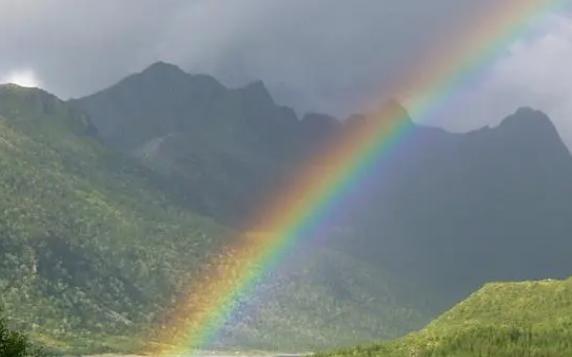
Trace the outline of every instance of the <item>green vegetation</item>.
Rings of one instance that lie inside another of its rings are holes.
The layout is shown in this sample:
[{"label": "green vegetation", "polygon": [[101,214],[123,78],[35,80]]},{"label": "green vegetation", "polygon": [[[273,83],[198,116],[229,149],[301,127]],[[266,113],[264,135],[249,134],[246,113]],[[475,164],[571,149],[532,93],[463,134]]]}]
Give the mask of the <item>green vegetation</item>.
[{"label": "green vegetation", "polygon": [[9,330],[5,321],[0,317],[0,357],[38,357],[47,356],[47,353],[36,347],[31,344],[26,336],[19,332]]},{"label": "green vegetation", "polygon": [[42,91],[9,86],[0,87],[0,300],[12,325],[27,330],[32,338],[54,348],[94,350],[93,341],[99,350],[134,347],[126,337],[132,337],[153,323],[172,305],[172,298],[182,291],[196,272],[199,264],[209,257],[225,232],[217,225],[178,206],[164,193],[156,189],[153,177],[141,168],[107,150],[90,136],[90,127],[85,118],[54,97]]},{"label": "green vegetation", "polygon": [[[0,85],[0,305],[5,308],[10,325],[27,332],[35,342],[66,352],[129,352],[141,349],[157,332],[184,333],[170,329],[181,321],[166,321],[194,281],[221,258],[233,268],[234,253],[222,247],[236,246],[232,225],[240,226],[277,185],[296,177],[299,160],[312,156],[323,142],[344,136],[346,128],[383,116],[356,117],[345,125],[328,116],[313,114],[299,120],[291,109],[276,105],[260,81],[239,89],[228,89],[208,76],[192,76],[171,65],[158,63],[93,96],[66,103],[41,90]],[[319,349],[397,337],[423,326],[433,312],[449,306],[488,280],[519,280],[567,276],[571,270],[568,209],[572,193],[572,159],[546,115],[524,108],[497,127],[463,135],[422,127],[414,127],[419,142],[396,151],[396,158],[379,161],[366,194],[340,204],[330,225],[315,237],[280,259],[280,266],[235,305],[234,313],[210,347],[284,350]],[[410,355],[517,354],[537,350],[546,353],[566,349],[567,334],[568,320],[543,320],[543,301],[524,300],[521,310],[534,306],[540,315],[523,314],[512,305],[525,291],[485,293],[486,301],[468,303],[482,310],[453,310],[421,332],[381,346],[358,348],[349,353]]]},{"label": "green vegetation", "polygon": [[[39,90],[8,85],[0,87],[0,303],[4,308],[11,325],[28,333],[33,341],[57,350],[76,353],[131,352],[141,349],[157,329],[165,328],[163,319],[175,307],[206,262],[233,253],[220,248],[232,237],[232,232],[209,219],[199,216],[175,199],[166,186],[152,171],[101,145],[85,115],[49,94]],[[316,248],[281,273],[275,274],[259,287],[254,300],[250,297],[242,302],[236,317],[224,328],[216,348],[237,347],[292,350],[331,347],[333,341],[339,341],[338,345],[349,345],[378,338],[393,338],[421,326],[429,319],[416,303],[403,299],[408,288],[381,272],[379,268],[361,262],[337,251]]]},{"label": "green vegetation", "polygon": [[420,331],[398,340],[374,346],[363,346],[323,355],[324,356],[492,356],[572,356],[572,278],[564,281],[549,280],[534,282],[488,284]]}]

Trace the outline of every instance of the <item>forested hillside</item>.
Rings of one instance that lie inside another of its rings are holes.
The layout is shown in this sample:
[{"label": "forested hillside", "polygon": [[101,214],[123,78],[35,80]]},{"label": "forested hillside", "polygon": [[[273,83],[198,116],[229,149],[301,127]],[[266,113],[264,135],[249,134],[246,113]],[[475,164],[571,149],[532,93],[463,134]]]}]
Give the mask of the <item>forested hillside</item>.
[{"label": "forested hillside", "polygon": [[[161,177],[124,155],[102,145],[99,136],[86,115],[44,91],[8,85],[0,87],[0,299],[11,325],[29,331],[33,339],[53,348],[71,351],[137,350],[143,347],[162,325],[167,312],[176,307],[197,275],[205,271],[205,261],[216,265],[217,257],[233,253],[224,247],[234,239],[233,231],[190,211]],[[293,253],[292,269],[278,272],[256,289],[259,294],[244,301],[235,320],[227,325],[217,343],[217,347],[282,349],[319,348],[335,345],[346,345],[375,338],[395,337],[420,326],[429,319],[428,308],[422,303],[405,297],[411,287],[382,272],[378,267],[362,263],[335,249],[318,249],[304,259]]]},{"label": "forested hillside", "polygon": [[[107,150],[93,137],[94,131],[87,118],[56,98],[42,91],[9,85],[0,87],[0,274],[1,302],[11,324],[29,330],[34,336],[50,345],[65,347],[70,340],[79,345],[83,335],[133,335],[150,324],[186,280],[191,279],[199,264],[206,258],[224,232],[220,227],[181,208],[168,199],[167,195],[156,189],[152,177],[142,168]],[[105,346],[105,339],[97,344]]]}]

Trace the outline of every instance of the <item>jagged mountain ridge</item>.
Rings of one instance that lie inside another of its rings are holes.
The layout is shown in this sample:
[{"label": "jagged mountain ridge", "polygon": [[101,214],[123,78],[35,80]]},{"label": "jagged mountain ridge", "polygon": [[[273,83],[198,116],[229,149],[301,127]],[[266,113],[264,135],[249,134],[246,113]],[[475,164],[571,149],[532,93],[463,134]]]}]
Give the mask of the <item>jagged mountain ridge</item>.
[{"label": "jagged mountain ridge", "polygon": [[507,118],[497,127],[484,129],[460,135],[449,134],[439,129],[419,128],[396,150],[391,159],[381,163],[373,177],[381,180],[379,184],[370,186],[367,198],[347,222],[362,230],[348,249],[360,250],[366,259],[377,261],[405,278],[427,283],[450,296],[447,305],[454,302],[487,281],[496,280],[516,280],[566,277],[572,269],[564,253],[572,249],[572,243],[567,234],[572,228],[568,218],[572,212],[572,158],[548,117],[540,112],[527,108],[523,108]]},{"label": "jagged mountain ridge", "polygon": [[225,217],[227,221],[236,216],[244,217],[241,213],[269,191],[285,170],[291,169],[291,162],[301,144],[297,128],[300,123],[291,109],[276,105],[262,82],[255,82],[239,89],[228,89],[209,76],[187,74],[175,66],[159,62],[105,90],[88,97],[72,101],[72,105],[88,113],[96,125],[103,140],[111,146],[140,157],[144,163],[170,177],[181,186],[181,195],[186,194],[195,207],[208,214]]},{"label": "jagged mountain ridge", "polygon": [[[363,186],[368,187],[340,205],[338,216],[339,227],[354,234],[350,239],[334,239],[331,243],[402,277],[443,294],[442,308],[450,305],[488,280],[507,279],[531,279],[568,276],[572,269],[563,252],[571,251],[572,243],[565,233],[572,229],[567,219],[572,213],[572,159],[550,120],[543,113],[523,107],[496,126],[458,135],[411,122],[408,136],[398,143],[392,154],[381,157]],[[78,107],[86,110],[96,125],[113,117],[118,128],[140,125],[136,114],[146,108],[157,114],[165,110],[167,121],[185,122],[188,127],[180,129],[171,127],[138,148],[131,147],[145,164],[183,184],[180,188],[206,212],[221,217],[222,222],[233,223],[258,202],[259,198],[267,196],[283,177],[295,177],[299,161],[312,156],[321,143],[341,135],[355,125],[378,118],[375,114],[355,115],[344,122],[323,114],[310,114],[300,120],[289,109],[276,105],[260,82],[235,90],[228,90],[210,80],[204,91],[218,92],[201,103],[200,89],[184,94],[175,90],[184,82],[193,87],[200,87],[192,76],[171,65],[158,63],[109,89],[73,102]],[[113,140],[133,142],[130,131],[121,129]],[[163,115],[144,116],[145,126],[151,122],[164,123]],[[155,90],[161,98],[137,94]],[[163,108],[166,100],[175,101],[171,107]],[[179,116],[173,113],[174,108],[180,109]],[[174,99],[168,94],[177,91]]]}]

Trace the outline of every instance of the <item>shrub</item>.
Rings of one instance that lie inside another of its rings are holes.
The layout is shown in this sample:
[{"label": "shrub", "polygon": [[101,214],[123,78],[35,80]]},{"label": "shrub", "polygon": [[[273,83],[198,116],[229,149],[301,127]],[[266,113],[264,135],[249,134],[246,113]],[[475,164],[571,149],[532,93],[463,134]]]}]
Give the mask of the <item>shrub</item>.
[{"label": "shrub", "polygon": [[25,335],[19,332],[9,330],[5,321],[0,318],[0,357],[40,357],[46,355],[41,350],[31,345]]}]

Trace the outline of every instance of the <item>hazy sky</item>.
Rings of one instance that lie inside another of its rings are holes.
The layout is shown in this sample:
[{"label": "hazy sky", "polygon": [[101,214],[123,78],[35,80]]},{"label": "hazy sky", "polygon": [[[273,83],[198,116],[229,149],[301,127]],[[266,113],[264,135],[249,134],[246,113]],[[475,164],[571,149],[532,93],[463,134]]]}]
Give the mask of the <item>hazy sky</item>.
[{"label": "hazy sky", "polygon": [[[373,99],[391,95],[384,90],[388,80],[423,59],[424,54],[450,33],[463,30],[468,16],[500,1],[521,1],[514,0],[153,0],[0,0],[0,82],[17,76],[20,80],[37,81],[44,88],[64,98],[81,96],[110,85],[130,73],[139,71],[158,59],[174,63],[190,72],[212,74],[226,84],[236,86],[259,78],[265,82],[278,102],[293,106],[299,111],[324,111],[340,115],[360,110]],[[572,143],[572,33],[572,20],[565,14],[555,14],[536,26],[534,33],[518,40],[472,84],[467,86],[437,123],[456,130],[465,130],[497,121],[520,105],[530,105],[546,111],[552,116],[568,143]]]}]

